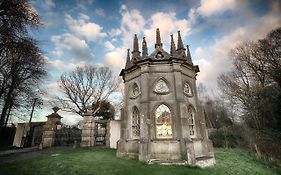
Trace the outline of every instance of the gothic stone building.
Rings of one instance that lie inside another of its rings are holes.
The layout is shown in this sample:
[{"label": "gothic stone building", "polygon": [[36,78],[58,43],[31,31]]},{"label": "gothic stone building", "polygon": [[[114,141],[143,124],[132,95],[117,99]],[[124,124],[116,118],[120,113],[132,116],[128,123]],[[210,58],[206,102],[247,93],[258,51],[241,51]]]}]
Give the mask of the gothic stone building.
[{"label": "gothic stone building", "polygon": [[124,108],[121,126],[121,137],[118,142],[117,151],[117,157],[133,158],[150,163],[157,162],[168,162],[172,163],[179,162],[192,165],[197,165],[202,166],[211,165],[215,163],[212,144],[208,137],[202,108],[198,104],[198,100],[196,86],[196,76],[199,71],[199,67],[193,64],[188,46],[185,49],[181,37],[180,32],[178,32],[178,40],[176,48],[173,38],[171,34],[171,44],[170,53],[166,52],[162,46],[159,29],[156,30],[156,39],[155,50],[149,55],[147,49],[147,44],[144,37],[142,44],[142,55],[139,50],[137,34],[134,37],[132,59],[128,50],[126,65],[120,74],[123,78],[125,85],[125,92]]}]

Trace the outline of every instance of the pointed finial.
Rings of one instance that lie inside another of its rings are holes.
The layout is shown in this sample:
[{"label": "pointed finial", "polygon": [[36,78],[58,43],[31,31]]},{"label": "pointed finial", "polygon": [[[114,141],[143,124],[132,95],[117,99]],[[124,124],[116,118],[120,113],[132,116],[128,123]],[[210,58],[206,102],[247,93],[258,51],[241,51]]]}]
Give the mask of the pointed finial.
[{"label": "pointed finial", "polygon": [[133,51],[139,51],[138,41],[137,34],[135,34],[134,37],[133,47]]},{"label": "pointed finial", "polygon": [[155,48],[158,46],[162,47],[161,39],[160,32],[160,31],[158,27],[156,30],[156,41]]},{"label": "pointed finial", "polygon": [[184,47],[182,39],[180,33],[180,31],[178,31],[178,37],[177,50],[184,49]]},{"label": "pointed finial", "polygon": [[189,45],[186,45],[187,51],[187,60],[192,63],[191,55],[190,52]]},{"label": "pointed finial", "polygon": [[140,56],[139,48],[137,34],[134,35],[133,49],[132,54],[133,54],[132,57],[133,60],[138,60]]},{"label": "pointed finial", "polygon": [[127,61],[130,61],[130,49],[127,49]]},{"label": "pointed finial", "polygon": [[142,58],[146,58],[148,54],[147,45],[145,38],[146,37],[143,37],[142,48]]},{"label": "pointed finial", "polygon": [[130,49],[127,49],[127,56],[125,68],[128,68],[129,67],[131,62],[130,57]]},{"label": "pointed finial", "polygon": [[60,108],[56,106],[55,106],[51,109],[53,109],[54,113],[58,113],[56,112],[60,110]]},{"label": "pointed finial", "polygon": [[176,48],[173,37],[173,34],[169,35],[171,36],[171,43],[170,54],[173,55],[176,53]]}]

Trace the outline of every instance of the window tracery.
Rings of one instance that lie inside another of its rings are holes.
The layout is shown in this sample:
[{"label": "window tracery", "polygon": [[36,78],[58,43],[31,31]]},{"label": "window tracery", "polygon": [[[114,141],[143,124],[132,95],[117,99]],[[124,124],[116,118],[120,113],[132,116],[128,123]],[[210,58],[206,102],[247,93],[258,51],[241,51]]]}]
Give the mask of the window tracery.
[{"label": "window tracery", "polygon": [[191,96],[192,95],[192,91],[190,86],[188,82],[186,81],[184,84],[183,91],[185,94]]},{"label": "window tracery", "polygon": [[195,112],[192,106],[189,106],[188,109],[188,121],[189,131],[189,135],[192,136],[190,137],[195,136]]},{"label": "window tracery", "polygon": [[158,93],[168,93],[169,92],[169,88],[167,84],[164,80],[160,79],[156,84],[154,88],[154,91]]},{"label": "window tracery", "polygon": [[169,108],[166,105],[162,104],[158,106],[155,112],[156,128],[156,137],[159,138],[172,138],[172,121],[171,112]]},{"label": "window tracery", "polygon": [[139,111],[137,107],[133,107],[132,116],[132,131],[133,137],[139,137],[140,135],[140,116]]},{"label": "window tracery", "polygon": [[131,98],[135,98],[136,97],[140,94],[140,90],[138,85],[135,83],[132,85],[130,92],[131,90],[131,96],[130,94]]}]

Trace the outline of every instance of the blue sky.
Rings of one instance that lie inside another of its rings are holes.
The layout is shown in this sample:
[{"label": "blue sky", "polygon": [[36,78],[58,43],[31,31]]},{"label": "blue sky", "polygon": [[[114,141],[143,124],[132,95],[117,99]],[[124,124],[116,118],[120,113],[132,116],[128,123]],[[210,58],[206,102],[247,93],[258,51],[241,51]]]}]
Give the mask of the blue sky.
[{"label": "blue sky", "polygon": [[[231,59],[229,59],[229,50],[244,41],[261,39],[271,30],[281,25],[281,3],[277,0],[195,0],[156,0],[152,1],[146,0],[125,0],[121,1],[91,0],[39,0],[32,1],[32,5],[42,18],[44,26],[32,32],[33,36],[38,40],[47,60],[49,75],[44,86],[48,92],[44,98],[46,103],[53,98],[55,94],[60,94],[58,84],[59,76],[63,73],[73,70],[75,66],[89,64],[103,65],[111,67],[117,76],[125,63],[126,48],[132,48],[133,35],[138,33],[139,43],[144,35],[147,40],[150,54],[152,52],[155,41],[155,34],[156,28],[160,28],[162,40],[165,49],[169,51],[170,45],[170,34],[175,34],[180,29],[184,43],[190,46],[193,62],[199,65],[201,71],[198,75],[198,79],[197,84],[202,83],[214,91],[216,91],[216,79],[219,74],[231,69]],[[51,112],[50,108],[47,104],[39,114],[38,120],[42,120],[47,114]],[[66,117],[65,121],[71,123],[78,120],[77,118]]]}]

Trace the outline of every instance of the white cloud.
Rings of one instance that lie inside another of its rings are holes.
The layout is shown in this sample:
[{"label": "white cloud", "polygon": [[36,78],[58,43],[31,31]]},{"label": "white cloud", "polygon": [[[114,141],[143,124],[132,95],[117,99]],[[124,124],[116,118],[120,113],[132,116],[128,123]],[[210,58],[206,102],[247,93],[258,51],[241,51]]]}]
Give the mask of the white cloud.
[{"label": "white cloud", "polygon": [[205,53],[206,54],[203,48],[201,47],[199,47],[195,49],[195,57],[200,59],[205,57]]},{"label": "white cloud", "polygon": [[61,60],[57,59],[51,59],[45,56],[45,58],[46,62],[49,67],[49,69],[56,69],[54,70],[61,72],[59,73],[67,72],[73,70],[78,66],[80,66],[81,67],[86,65],[86,62],[85,61],[81,61],[73,63],[71,63],[67,62],[67,63]]},{"label": "white cloud", "polygon": [[123,68],[125,64],[126,52],[127,48],[132,48],[134,34],[138,34],[139,42],[140,44],[142,41],[142,36],[145,36],[149,47],[154,45],[155,42],[156,28],[160,28],[160,32],[165,49],[170,47],[170,34],[174,34],[179,30],[181,30],[181,34],[183,38],[190,34],[191,29],[190,28],[188,20],[184,19],[179,19],[176,17],[176,13],[171,13],[157,12],[153,14],[147,19],[144,18],[139,10],[133,9],[129,10],[125,5],[122,5],[120,11],[122,17],[121,19],[120,28],[112,29],[109,33],[110,36],[120,36],[121,38],[122,44],[114,48],[109,41],[105,43],[106,47],[111,51],[105,55],[105,62],[109,63],[115,68]]},{"label": "white cloud", "polygon": [[163,42],[165,48],[168,48],[170,45],[170,34],[176,34],[179,29],[181,31],[181,35],[183,38],[190,34],[191,29],[189,25],[189,22],[185,19],[177,19],[176,17],[176,13],[167,13],[159,12],[152,15],[148,22],[150,27],[144,30],[144,34],[146,37],[148,43],[150,44],[154,44],[155,42],[155,35],[156,28],[159,28],[161,34],[162,44]]},{"label": "white cloud", "polygon": [[56,6],[55,3],[51,0],[44,0],[43,3],[43,7],[47,9],[50,9],[55,7]]},{"label": "white cloud", "polygon": [[64,64],[61,60],[52,60],[48,59],[47,62],[47,64],[56,69],[64,69],[66,65],[65,66],[65,62]]},{"label": "white cloud", "polygon": [[97,8],[95,11],[95,14],[98,16],[102,17],[106,17],[105,11],[101,8]]},{"label": "white cloud", "polygon": [[[278,12],[273,9],[271,13],[261,17],[253,17],[252,22],[245,26],[241,27],[237,27],[235,28],[227,34],[216,40],[214,44],[207,48],[197,48],[195,52],[196,56],[200,57],[200,54],[204,58],[193,61],[199,65],[201,71],[198,75],[198,82],[202,82],[212,89],[216,89],[216,80],[219,74],[231,70],[232,66],[232,61],[229,55],[230,50],[234,48],[239,44],[245,41],[251,40],[254,41],[264,38],[268,32],[280,26],[281,22],[281,17]],[[203,54],[207,52],[209,54]]]},{"label": "white cloud", "polygon": [[110,51],[112,51],[116,48],[115,47],[110,41],[106,41],[105,43],[105,47]]},{"label": "white cloud", "polygon": [[117,36],[123,33],[122,32],[120,29],[112,29],[109,33],[110,36]]},{"label": "white cloud", "polygon": [[132,38],[135,33],[139,34],[140,33],[143,31],[146,21],[145,20],[139,11],[135,9],[132,9],[130,12],[125,5],[122,5],[121,8],[121,14],[122,18],[121,21],[121,25],[120,29],[122,32],[122,40],[124,45],[126,45],[126,47],[130,46],[132,42]]},{"label": "white cloud", "polygon": [[106,33],[102,32],[103,29],[104,28],[99,25],[93,22],[89,22],[90,18],[90,17],[84,14],[80,13],[79,16],[79,18],[77,19],[72,18],[72,16],[68,14],[65,14],[65,20],[67,25],[70,30],[71,31],[78,35],[84,37],[86,40],[91,41],[95,41],[100,38],[102,38],[106,36]]},{"label": "white cloud", "polygon": [[[188,21],[191,23],[195,23],[199,15],[200,16],[207,17],[211,16],[215,14],[219,14],[229,10],[234,10],[238,7],[241,7],[242,2],[241,1],[233,0],[200,0],[200,6],[196,8],[191,8],[188,13]],[[237,3],[241,3],[240,5]]]},{"label": "white cloud", "polygon": [[200,3],[200,7],[197,8],[197,12],[202,15],[204,16],[208,16],[212,15],[216,13],[220,13],[225,11],[227,10],[234,9],[236,4],[235,5],[236,0],[205,0],[201,0]]},{"label": "white cloud", "polygon": [[54,54],[58,56],[62,56],[65,52],[63,51],[66,50],[70,53],[73,53],[74,55],[73,59],[78,60],[91,60],[94,56],[85,40],[83,40],[79,38],[72,34],[68,33],[63,33],[65,34],[53,36],[51,37],[51,41],[55,43],[56,48],[53,52]]},{"label": "white cloud", "polygon": [[123,68],[125,64],[125,60],[123,59],[123,55],[118,52],[113,52],[115,51],[111,52],[110,52],[106,54],[104,59],[105,63],[104,64],[109,67],[113,68],[113,70],[117,70],[119,71]]}]

